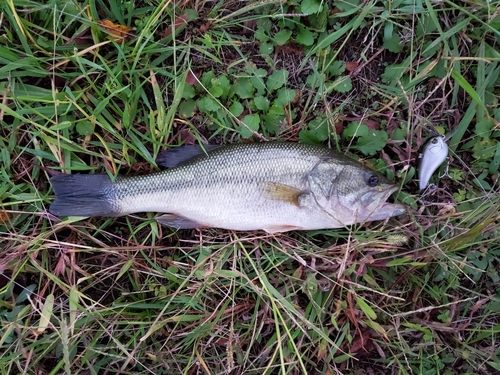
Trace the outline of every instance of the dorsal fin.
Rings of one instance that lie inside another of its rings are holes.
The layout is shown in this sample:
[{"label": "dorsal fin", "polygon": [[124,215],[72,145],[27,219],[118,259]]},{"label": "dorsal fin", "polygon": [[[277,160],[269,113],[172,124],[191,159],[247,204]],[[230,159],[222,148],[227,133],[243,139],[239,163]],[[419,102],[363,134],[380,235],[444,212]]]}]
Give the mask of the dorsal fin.
[{"label": "dorsal fin", "polygon": [[171,168],[177,167],[185,164],[194,158],[203,155],[205,155],[211,151],[222,146],[219,145],[207,145],[199,146],[201,145],[186,145],[164,151],[159,154],[156,160],[157,164],[164,167]]}]

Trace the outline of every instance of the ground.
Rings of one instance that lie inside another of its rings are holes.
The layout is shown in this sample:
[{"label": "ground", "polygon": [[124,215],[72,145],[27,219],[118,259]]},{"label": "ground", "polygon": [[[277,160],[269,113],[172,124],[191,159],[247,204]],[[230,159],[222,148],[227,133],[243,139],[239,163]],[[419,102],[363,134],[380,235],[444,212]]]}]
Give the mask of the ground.
[{"label": "ground", "polygon": [[[0,5],[0,247],[0,374],[448,374],[494,374],[500,372],[499,176],[500,154],[499,63],[500,1],[317,1],[126,1],[40,2],[8,0]],[[275,141],[308,142],[334,148],[381,172],[400,187],[393,199],[408,206],[408,214],[382,222],[365,223],[342,229],[276,234],[238,232],[213,229],[175,231],[158,225],[151,213],[115,218],[57,218],[47,211],[54,197],[48,178],[59,173],[149,174],[160,169],[154,161],[161,151],[183,144]],[[449,149],[449,173],[442,177],[444,165],[430,178],[435,188],[418,192],[417,160],[426,139],[445,133]]]}]

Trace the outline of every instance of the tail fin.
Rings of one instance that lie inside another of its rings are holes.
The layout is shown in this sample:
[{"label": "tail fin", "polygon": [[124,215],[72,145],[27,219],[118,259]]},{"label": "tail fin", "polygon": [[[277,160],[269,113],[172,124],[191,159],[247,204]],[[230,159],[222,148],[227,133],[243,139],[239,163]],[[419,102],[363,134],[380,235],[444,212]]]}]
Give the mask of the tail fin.
[{"label": "tail fin", "polygon": [[51,213],[57,216],[119,216],[121,215],[113,201],[113,192],[114,188],[113,183],[107,175],[83,175],[79,174],[73,175],[60,174],[51,178],[50,181],[57,199],[52,204],[49,209]]}]

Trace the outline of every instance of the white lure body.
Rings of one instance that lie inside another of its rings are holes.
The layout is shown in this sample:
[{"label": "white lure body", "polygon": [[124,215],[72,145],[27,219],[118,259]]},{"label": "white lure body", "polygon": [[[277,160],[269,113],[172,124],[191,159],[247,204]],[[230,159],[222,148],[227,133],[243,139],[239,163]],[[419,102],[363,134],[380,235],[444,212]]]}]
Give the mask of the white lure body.
[{"label": "white lure body", "polygon": [[448,146],[445,140],[445,135],[439,135],[428,140],[424,147],[422,152],[419,156],[418,170],[419,186],[419,190],[424,190],[428,185],[431,177],[434,173],[448,157]]}]

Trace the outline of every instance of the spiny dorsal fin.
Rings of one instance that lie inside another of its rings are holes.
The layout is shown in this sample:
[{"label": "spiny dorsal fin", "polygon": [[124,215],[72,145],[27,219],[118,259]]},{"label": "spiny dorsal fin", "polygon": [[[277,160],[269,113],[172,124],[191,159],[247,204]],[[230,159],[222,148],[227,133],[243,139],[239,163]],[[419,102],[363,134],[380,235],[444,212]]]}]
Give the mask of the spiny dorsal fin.
[{"label": "spiny dorsal fin", "polygon": [[177,167],[183,165],[187,163],[192,159],[199,156],[205,155],[211,151],[222,146],[219,145],[185,145],[175,148],[174,148],[161,152],[158,156],[156,160],[157,164],[164,167],[171,168]]}]

